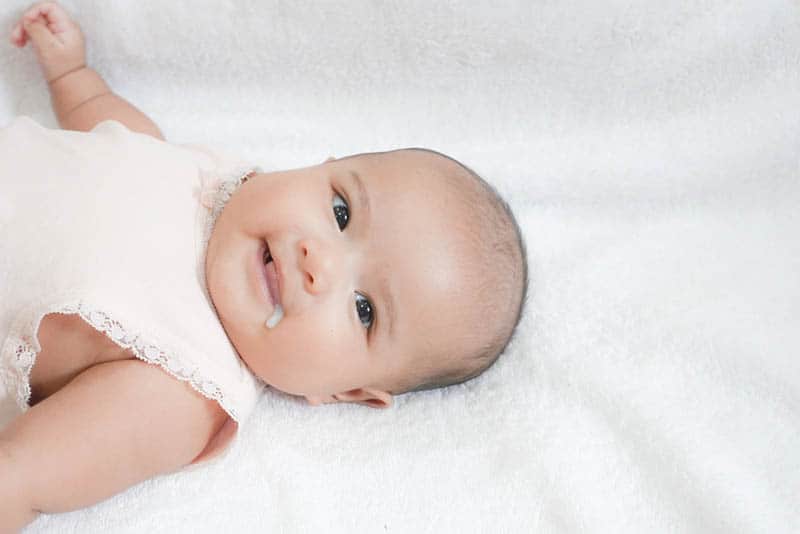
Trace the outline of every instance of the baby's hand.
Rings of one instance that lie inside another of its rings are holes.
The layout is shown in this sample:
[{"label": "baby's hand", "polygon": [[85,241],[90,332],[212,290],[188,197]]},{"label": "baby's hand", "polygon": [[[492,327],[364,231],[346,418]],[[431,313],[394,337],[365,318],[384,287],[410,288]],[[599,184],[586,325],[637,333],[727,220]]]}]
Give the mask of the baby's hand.
[{"label": "baby's hand", "polygon": [[12,30],[10,40],[15,46],[22,48],[31,40],[47,81],[51,82],[65,74],[85,66],[85,47],[83,34],[79,26],[73,21],[62,7],[54,2],[39,2],[28,9]]}]

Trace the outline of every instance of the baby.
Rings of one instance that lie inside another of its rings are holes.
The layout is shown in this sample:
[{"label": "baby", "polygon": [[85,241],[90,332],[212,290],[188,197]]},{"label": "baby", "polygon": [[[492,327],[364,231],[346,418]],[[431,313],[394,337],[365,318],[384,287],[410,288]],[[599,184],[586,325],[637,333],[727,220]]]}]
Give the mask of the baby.
[{"label": "baby", "polygon": [[[389,408],[395,395],[458,384],[477,376],[490,367],[507,345],[519,319],[528,284],[523,240],[512,214],[495,190],[464,165],[432,150],[415,148],[353,155],[305,168],[267,173],[250,170],[231,182],[208,185],[198,199],[215,210],[202,261],[207,309],[213,328],[195,324],[199,341],[215,327],[235,350],[232,359],[265,385],[306,399],[312,405],[350,401],[378,408]],[[41,513],[61,512],[91,505],[145,479],[207,459],[228,443],[240,421],[231,403],[235,392],[223,385],[245,383],[242,377],[213,383],[214,388],[177,369],[154,348],[140,344],[120,329],[125,326],[76,306],[43,316],[37,333],[40,346],[30,371],[29,408],[0,431],[0,532],[23,527]],[[45,1],[31,7],[11,31],[11,42],[21,48],[31,41],[49,87],[53,108],[62,130],[46,130],[25,120],[8,130],[36,138],[55,139],[71,152],[99,142],[107,154],[118,144],[148,154],[175,153],[182,162],[186,152],[164,141],[159,128],[144,114],[112,92],[100,76],[86,65],[82,31],[58,4]],[[156,242],[171,235],[165,227],[145,237]],[[199,358],[192,365],[209,370],[220,363]],[[116,176],[110,170],[103,180],[112,188]],[[196,334],[178,331],[177,338]]]}]

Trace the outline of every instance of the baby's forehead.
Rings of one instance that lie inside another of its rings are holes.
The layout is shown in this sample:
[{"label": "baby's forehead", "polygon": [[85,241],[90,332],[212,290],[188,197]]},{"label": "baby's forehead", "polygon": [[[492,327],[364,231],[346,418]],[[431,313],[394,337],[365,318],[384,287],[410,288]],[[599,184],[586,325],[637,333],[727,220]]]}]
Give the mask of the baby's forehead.
[{"label": "baby's forehead", "polygon": [[471,181],[464,170],[459,167],[457,163],[437,154],[413,149],[404,149],[385,153],[359,155],[354,163],[363,169],[366,180],[376,186],[383,185],[403,192],[428,198],[437,198],[448,197],[451,201],[466,200],[464,193],[471,188]]},{"label": "baby's forehead", "polygon": [[387,152],[367,154],[358,156],[368,163],[380,167],[394,166],[417,171],[425,171],[431,173],[446,174],[455,163],[443,156],[436,153],[421,149],[400,149]]},{"label": "baby's forehead", "polygon": [[428,151],[424,149],[416,149],[408,148],[377,152],[358,153],[336,158],[336,162],[350,161],[351,163],[378,168],[383,168],[399,166],[416,167],[427,167],[434,168],[439,163],[447,159],[436,153]]}]

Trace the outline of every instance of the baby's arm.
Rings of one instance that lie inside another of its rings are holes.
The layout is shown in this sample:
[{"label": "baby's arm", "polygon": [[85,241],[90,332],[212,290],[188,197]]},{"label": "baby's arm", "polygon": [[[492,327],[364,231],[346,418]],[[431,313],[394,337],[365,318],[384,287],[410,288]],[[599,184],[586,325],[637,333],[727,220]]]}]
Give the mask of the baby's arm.
[{"label": "baby's arm", "polygon": [[86,66],[84,38],[80,28],[56,2],[40,2],[28,9],[12,30],[11,42],[18,47],[24,47],[28,40],[32,42],[49,87],[53,109],[62,128],[83,131],[89,131],[98,123],[108,119],[118,120],[132,130],[144,133],[163,139],[161,132],[154,122],[128,102],[112,92],[109,87],[96,71]]},{"label": "baby's arm", "polygon": [[137,360],[121,360],[96,365],[84,371],[60,390],[38,403],[0,432],[0,532],[16,531],[35,519],[40,512],[49,513],[65,512],[94,504],[146,479],[181,468],[197,457],[228,417],[218,404],[194,391],[188,383],[179,381],[156,366]]}]

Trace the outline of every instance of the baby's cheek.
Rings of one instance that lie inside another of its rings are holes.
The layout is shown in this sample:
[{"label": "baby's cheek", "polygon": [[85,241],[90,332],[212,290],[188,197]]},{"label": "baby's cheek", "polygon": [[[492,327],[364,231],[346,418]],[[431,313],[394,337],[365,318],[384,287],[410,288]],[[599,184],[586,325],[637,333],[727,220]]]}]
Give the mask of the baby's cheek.
[{"label": "baby's cheek", "polygon": [[348,338],[349,331],[343,321],[321,308],[315,313],[293,318],[287,322],[285,318],[278,327],[286,326],[285,332],[287,343],[291,345],[295,351],[306,354],[309,361],[326,359],[329,354],[341,353],[349,348]]},{"label": "baby's cheek", "polygon": [[[324,309],[318,309],[316,313],[297,318],[286,325],[287,346],[293,354],[294,361],[303,362],[305,371],[317,371],[325,376],[340,373],[345,365],[349,355],[354,351],[352,325],[348,325],[343,307],[339,306],[337,311],[344,317],[340,318],[332,312],[324,313]],[[283,325],[283,320],[279,327]]]}]

